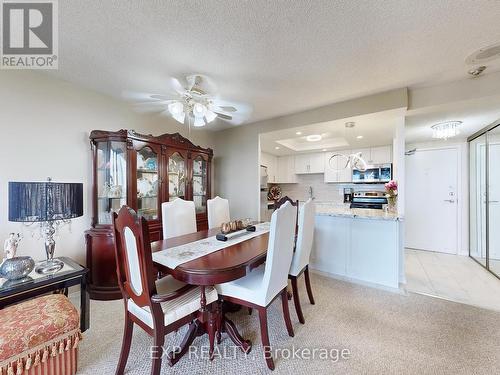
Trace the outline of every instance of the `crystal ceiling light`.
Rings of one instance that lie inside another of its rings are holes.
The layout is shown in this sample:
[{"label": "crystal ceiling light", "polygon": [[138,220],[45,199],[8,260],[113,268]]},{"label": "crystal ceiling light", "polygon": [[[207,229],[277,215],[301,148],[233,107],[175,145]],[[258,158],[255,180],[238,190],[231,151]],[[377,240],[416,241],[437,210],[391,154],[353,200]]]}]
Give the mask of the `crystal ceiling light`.
[{"label": "crystal ceiling light", "polygon": [[459,127],[462,123],[462,121],[448,121],[446,122],[442,122],[431,126],[433,133],[432,137],[438,139],[442,139],[446,140],[460,134],[460,130]]}]

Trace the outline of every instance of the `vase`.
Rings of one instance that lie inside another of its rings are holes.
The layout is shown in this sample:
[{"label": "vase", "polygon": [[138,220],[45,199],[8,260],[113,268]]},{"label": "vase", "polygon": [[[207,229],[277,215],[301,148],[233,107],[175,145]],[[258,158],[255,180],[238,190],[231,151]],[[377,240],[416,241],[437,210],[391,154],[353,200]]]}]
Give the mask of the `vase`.
[{"label": "vase", "polygon": [[388,196],[387,199],[388,204],[387,207],[388,212],[392,213],[396,213],[397,211],[397,196]]}]

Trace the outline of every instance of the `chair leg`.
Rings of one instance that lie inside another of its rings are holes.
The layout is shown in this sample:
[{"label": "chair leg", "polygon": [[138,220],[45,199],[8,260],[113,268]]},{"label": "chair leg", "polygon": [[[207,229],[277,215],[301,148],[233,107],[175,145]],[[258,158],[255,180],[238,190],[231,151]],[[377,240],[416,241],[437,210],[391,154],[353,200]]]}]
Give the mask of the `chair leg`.
[{"label": "chair leg", "polygon": [[164,337],[165,337],[163,330],[157,328],[154,333],[154,347],[152,359],[151,375],[160,375],[161,367],[163,352]]},{"label": "chair leg", "polygon": [[213,304],[209,313],[208,329],[209,343],[209,358],[211,362],[214,358],[214,347],[216,336],[218,320],[218,310]]},{"label": "chair leg", "polygon": [[287,330],[290,337],[294,337],[294,333],[290,317],[288,301],[288,293],[286,288],[281,292],[282,306],[283,310],[283,314]]},{"label": "chair leg", "polygon": [[264,355],[267,365],[269,369],[274,370],[275,366],[272,356],[268,332],[267,315],[267,309],[264,307],[259,308],[259,315],[261,334],[261,338],[263,347]]},{"label": "chair leg", "polygon": [[312,291],[309,274],[308,270],[308,266],[307,265],[304,272],[306,288],[309,299],[311,304],[314,305],[315,303],[315,302]]},{"label": "chair leg", "polygon": [[305,321],[301,308],[298,290],[297,279],[296,277],[292,276],[291,279],[292,288],[294,305],[295,305],[295,309],[300,323],[304,325]]},{"label": "chair leg", "polygon": [[217,345],[221,343],[222,336],[223,316],[223,311],[222,300],[221,302],[220,300],[216,302],[217,310],[217,322],[216,333],[216,337]]},{"label": "chair leg", "polygon": [[118,364],[115,375],[123,375],[129,355],[131,346],[133,327],[134,324],[130,318],[128,312],[126,312],[125,317],[125,321],[123,337],[122,346],[119,360]]}]

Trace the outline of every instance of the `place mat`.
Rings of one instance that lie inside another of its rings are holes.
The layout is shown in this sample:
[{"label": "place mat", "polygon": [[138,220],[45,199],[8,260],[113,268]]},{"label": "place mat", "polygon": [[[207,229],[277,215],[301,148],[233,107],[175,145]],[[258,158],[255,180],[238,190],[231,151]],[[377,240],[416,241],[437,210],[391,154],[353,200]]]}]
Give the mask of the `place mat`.
[{"label": "place mat", "polygon": [[182,245],[159,251],[152,254],[153,261],[169,268],[174,269],[181,264],[188,262],[211,253],[234,245],[266,233],[270,231],[270,225],[269,221],[264,223],[256,224],[256,232],[247,232],[237,237],[222,241],[217,240],[215,236],[210,237]]}]

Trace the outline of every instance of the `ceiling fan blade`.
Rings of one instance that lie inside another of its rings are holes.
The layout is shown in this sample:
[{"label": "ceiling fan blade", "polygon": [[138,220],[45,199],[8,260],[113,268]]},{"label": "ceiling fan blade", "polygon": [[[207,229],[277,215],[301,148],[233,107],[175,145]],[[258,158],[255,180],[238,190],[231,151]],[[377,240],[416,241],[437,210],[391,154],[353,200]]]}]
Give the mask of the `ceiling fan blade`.
[{"label": "ceiling fan blade", "polygon": [[177,78],[172,77],[170,78],[169,79],[169,87],[179,94],[179,95],[183,95],[185,93],[186,89]]},{"label": "ceiling fan blade", "polygon": [[138,92],[128,91],[123,91],[122,93],[122,97],[126,100],[132,102],[152,102],[157,101],[159,100],[154,98],[155,94],[151,93]]},{"label": "ceiling fan blade", "polygon": [[138,112],[143,113],[150,113],[163,111],[167,109],[168,108],[168,104],[172,102],[173,101],[156,101],[152,102],[147,102],[137,103],[133,105],[133,109]]},{"label": "ceiling fan blade", "polygon": [[219,106],[219,108],[226,112],[237,112],[237,109],[235,107],[231,106]]},{"label": "ceiling fan blade", "polygon": [[218,117],[224,120],[230,121],[234,118],[232,116],[225,114],[219,112],[213,111]]},{"label": "ceiling fan blade", "polygon": [[174,98],[159,94],[154,94],[150,96],[152,97],[151,98],[156,100],[167,101],[175,101],[179,99]]}]

